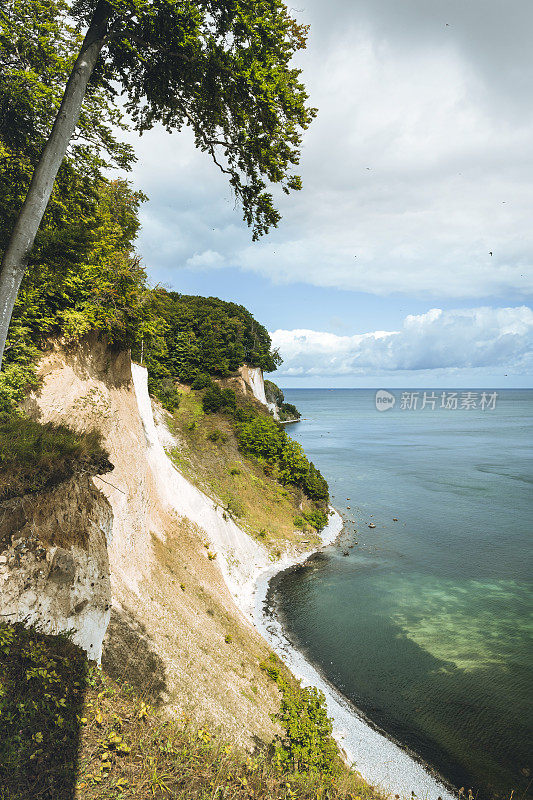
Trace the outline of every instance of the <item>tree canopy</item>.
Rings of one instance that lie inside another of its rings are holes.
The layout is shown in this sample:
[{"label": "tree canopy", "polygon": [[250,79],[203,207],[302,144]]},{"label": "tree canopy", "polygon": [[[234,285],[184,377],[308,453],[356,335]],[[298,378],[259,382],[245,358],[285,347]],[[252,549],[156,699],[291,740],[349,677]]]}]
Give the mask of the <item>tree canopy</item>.
[{"label": "tree canopy", "polygon": [[245,220],[253,229],[254,239],[279,221],[267,183],[279,183],[285,192],[300,188],[302,182],[294,170],[299,161],[302,131],[308,127],[316,112],[307,105],[308,95],[300,79],[300,70],[290,65],[294,52],[305,47],[307,27],[297,23],[282,0],[135,0],[75,0],[70,11],[80,22],[90,25],[98,14],[106,18],[103,49],[92,79],[93,84],[112,90],[118,83],[135,128],[142,133],[158,122],[171,132],[188,126],[192,129],[197,147],[208,154],[227,176],[232,188],[243,207]]},{"label": "tree canopy", "polygon": [[[75,0],[15,0],[0,11],[0,157],[9,165],[2,173],[7,190],[0,212],[0,246],[3,250],[0,268],[0,359],[3,355],[8,328],[26,266],[34,262],[50,220],[56,213],[56,234],[76,248],[78,239],[86,234],[84,218],[92,191],[101,178],[101,169],[111,162],[127,168],[133,157],[131,149],[117,141],[113,132],[123,124],[115,99],[121,94],[133,125],[141,133],[159,123],[171,132],[190,126],[198,148],[208,153],[229,181],[255,239],[280,221],[268,185],[279,184],[285,193],[302,185],[295,168],[299,160],[302,134],[315,115],[300,77],[300,71],[290,63],[295,52],[305,46],[307,27],[298,24],[280,0]],[[72,216],[68,199],[75,195],[81,207]],[[80,48],[80,29],[87,29]]]}]

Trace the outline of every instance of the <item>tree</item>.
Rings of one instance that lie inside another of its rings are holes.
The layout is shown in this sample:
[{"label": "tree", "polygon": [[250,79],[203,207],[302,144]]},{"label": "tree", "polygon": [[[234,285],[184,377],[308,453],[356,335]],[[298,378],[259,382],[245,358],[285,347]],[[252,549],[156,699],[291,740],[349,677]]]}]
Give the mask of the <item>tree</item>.
[{"label": "tree", "polygon": [[0,271],[0,364],[14,304],[31,250],[60,168],[80,118],[84,101],[94,85],[112,91],[117,83],[126,97],[126,106],[139,133],[160,122],[171,132],[188,125],[193,129],[196,146],[210,155],[229,181],[256,239],[280,220],[266,183],[280,183],[284,192],[301,188],[301,180],[292,170],[299,160],[302,131],[308,127],[316,111],[306,106],[307,94],[299,79],[300,71],[289,65],[295,51],[305,46],[307,28],[294,22],[282,0],[75,0],[69,13],[88,29],[70,74],[60,106],[3,255]]}]

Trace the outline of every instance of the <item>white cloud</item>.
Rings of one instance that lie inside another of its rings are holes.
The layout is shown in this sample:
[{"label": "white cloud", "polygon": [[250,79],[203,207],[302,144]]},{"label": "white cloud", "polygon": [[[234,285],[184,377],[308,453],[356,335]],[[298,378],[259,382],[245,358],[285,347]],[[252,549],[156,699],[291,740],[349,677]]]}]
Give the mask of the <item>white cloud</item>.
[{"label": "white cloud", "polygon": [[473,370],[501,367],[514,371],[518,369],[527,371],[532,366],[533,338],[533,311],[525,306],[511,308],[497,308],[485,307],[445,311],[433,308],[423,315],[405,317],[402,329],[398,331],[379,331],[353,336],[338,336],[332,333],[301,329],[297,330],[276,330],[271,334],[274,347],[278,348],[284,360],[278,375],[290,377],[325,376],[389,375],[404,372],[423,371],[454,372],[466,368]]},{"label": "white cloud", "polygon": [[[206,155],[195,151],[191,135],[170,136],[156,129],[137,142],[136,180],[152,199],[144,211],[141,251],[159,277],[184,266],[207,269],[228,265],[267,276],[278,283],[303,282],[382,295],[393,293],[438,297],[525,297],[533,289],[532,162],[533,114],[525,77],[530,59],[525,31],[532,6],[513,0],[511,9],[495,2],[448,3],[445,20],[440,5],[408,1],[398,10],[396,2],[373,3],[369,0],[336,1],[332,10],[320,0],[310,0],[300,18],[312,24],[309,48],[302,56],[303,76],[319,114],[305,138],[301,167],[304,179],[304,191],[278,199],[284,217],[279,229],[253,246],[226,184]],[[512,24],[513,36],[504,34]]]},{"label": "white cloud", "polygon": [[225,263],[224,257],[218,252],[208,249],[200,253],[196,252],[194,255],[187,259],[186,264],[187,267],[199,269],[211,268],[223,266]]}]

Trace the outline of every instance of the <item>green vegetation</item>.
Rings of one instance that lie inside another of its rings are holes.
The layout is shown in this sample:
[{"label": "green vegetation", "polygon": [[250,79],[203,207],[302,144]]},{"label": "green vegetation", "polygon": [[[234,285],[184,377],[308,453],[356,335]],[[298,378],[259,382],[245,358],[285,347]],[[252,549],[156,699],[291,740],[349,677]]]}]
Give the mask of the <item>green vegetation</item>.
[{"label": "green vegetation", "polygon": [[202,400],[202,408],[204,412],[212,413],[223,410],[234,410],[236,407],[236,401],[235,392],[228,388],[222,389],[216,384],[211,384],[204,393]]},{"label": "green vegetation", "polygon": [[[202,391],[195,391],[186,386],[180,387],[182,394],[180,406],[168,421],[179,442],[179,446],[169,451],[170,457],[181,472],[195,485],[210,496],[216,504],[222,507],[225,513],[239,519],[239,526],[253,536],[259,538],[273,554],[289,542],[297,542],[299,537],[294,532],[293,517],[325,508],[325,501],[315,501],[306,496],[302,488],[292,483],[281,484],[279,477],[281,468],[279,464],[243,450],[239,441],[239,433],[243,420],[265,419],[277,429],[282,430],[268,413],[239,392],[238,383],[229,381],[235,387],[236,409],[230,411],[223,409],[217,412],[204,412],[202,406]],[[303,527],[314,542],[315,531],[311,523],[304,522]]]},{"label": "green vegetation", "polygon": [[[86,94],[77,132],[62,163],[35,243],[13,312],[0,377],[0,419],[14,412],[35,382],[34,363],[51,336],[72,344],[94,330],[114,347],[131,348],[133,357],[146,363],[150,373],[150,390],[171,410],[180,401],[173,389],[175,381],[189,382],[200,376],[227,376],[246,363],[270,371],[280,362],[266,331],[244,307],[212,298],[189,297],[149,286],[133,245],[139,226],[138,211],[144,193],[132,191],[124,179],[109,181],[104,174],[109,165],[127,169],[134,158],[132,148],[118,141],[115,134],[124,126],[116,105],[113,74],[96,71]],[[215,157],[216,147],[208,144],[222,132],[237,140],[220,157],[230,171],[232,185],[247,210],[247,219],[259,232],[277,221],[263,180],[292,184],[289,155],[298,149],[298,128],[307,124],[313,114],[304,109],[305,95],[296,71],[287,68],[291,54],[305,43],[305,30],[290,18],[283,4],[275,0],[268,14],[251,5],[218,4],[215,16],[204,25],[207,8],[197,3],[183,8],[184,17],[166,0],[153,13],[168,14],[152,46],[163,46],[158,36],[178,36],[179,47],[194,49],[194,80],[175,53],[168,63],[176,92],[188,106],[173,105],[165,124],[180,128],[187,118],[197,134],[197,145]],[[15,0],[0,12],[0,256],[5,250],[61,99],[61,94],[81,43],[80,32],[72,22],[72,12],[90,16],[90,3],[73,4],[61,0]],[[116,68],[141,106],[141,85],[151,89],[145,100],[152,109],[147,117],[136,104],[138,127],[149,127],[163,109],[156,82],[149,80],[141,43],[127,45],[114,31],[110,69]],[[142,16],[148,26],[141,38],[156,30],[143,5]],[[224,81],[216,82],[213,70],[224,72]],[[227,36],[234,36],[231,52],[226,52]],[[261,120],[253,115],[252,108],[266,111]],[[228,70],[234,74],[235,84],[227,83]],[[118,25],[122,14],[114,3]],[[123,23],[134,24],[128,13]],[[201,77],[202,66],[210,69]]]},{"label": "green vegetation", "polygon": [[[0,797],[4,800],[108,800],[160,800],[169,796],[177,800],[209,800],[227,798],[234,800],[317,800],[380,800],[375,791],[343,765],[329,732],[330,728],[320,695],[294,684],[275,655],[262,665],[281,690],[282,698],[278,719],[283,731],[271,747],[260,747],[250,754],[235,747],[209,727],[198,728],[185,716],[169,720],[161,709],[155,709],[124,680],[113,681],[94,665],[88,666],[85,654],[63,637],[45,636],[23,626],[0,623]],[[226,644],[232,645],[232,634],[225,635]]]},{"label": "green vegetation", "polygon": [[302,688],[299,683],[286,681],[276,656],[272,654],[261,666],[277,684],[282,696],[280,708],[274,718],[280,722],[284,734],[277,737],[274,743],[275,760],[282,768],[297,772],[315,772],[334,775],[343,769],[337,745],[332,737],[332,723],[328,717],[324,694],[315,687]]},{"label": "green vegetation", "polygon": [[[283,428],[270,417],[264,416],[256,416],[239,426],[238,433],[240,445],[244,452],[261,458],[271,465],[277,467],[277,476],[282,484],[292,484],[301,488],[310,499],[323,503],[327,503],[329,498],[329,491],[327,483],[321,474],[307,458],[301,446],[287,435]],[[324,527],[327,517],[324,513],[324,522],[317,529]]]},{"label": "green vegetation", "polygon": [[76,781],[80,727],[79,719],[83,716],[83,706],[87,683],[88,667],[85,654],[63,637],[44,636],[19,624],[13,626],[0,622],[0,783],[2,800],[23,800],[40,797],[58,800],[72,796],[67,793]]},{"label": "green vegetation", "polygon": [[25,276],[14,312],[0,382],[0,420],[13,413],[35,381],[35,362],[50,337],[61,337],[68,344],[73,344],[92,331],[104,337],[112,347],[131,348],[133,357],[144,362],[149,371],[149,388],[170,412],[176,409],[180,400],[175,381],[196,381],[195,387],[211,387],[216,397],[212,410],[232,404],[231,394],[226,392],[221,402],[220,390],[209,376],[225,377],[245,363],[274,370],[280,356],[272,352],[269,334],[243,307],[211,298],[190,297],[150,288],[133,248],[134,238],[138,229],[138,210],[143,196],[131,191],[124,181],[101,182],[95,190],[92,216],[87,216],[88,235],[76,252],[76,259],[59,259],[56,253],[42,254],[42,259]]},{"label": "green vegetation", "polygon": [[[307,28],[297,23],[281,0],[270,0],[266,5],[226,0],[217,3],[131,0],[127,2],[77,0],[71,1],[15,0],[1,11],[0,74],[8,76],[3,82],[7,134],[2,139],[18,160],[20,140],[30,152],[18,171],[23,174],[18,184],[0,268],[0,292],[5,300],[0,317],[0,364],[14,303],[26,266],[27,255],[33,246],[60,169],[74,165],[74,176],[86,177],[77,166],[77,151],[89,161],[89,176],[103,165],[99,150],[111,152],[126,167],[132,152],[114,142],[110,124],[122,122],[109,101],[118,92],[125,96],[125,104],[133,125],[141,132],[161,123],[170,132],[191,127],[197,148],[209,154],[227,178],[235,196],[242,204],[246,223],[252,227],[254,240],[269,230],[280,218],[267,187],[277,183],[285,193],[302,188],[293,166],[298,165],[302,134],[317,112],[306,105],[308,97],[297,70],[290,63],[296,51],[305,47]],[[78,30],[88,28],[81,50]],[[27,146],[35,132],[34,152]],[[79,221],[68,213],[68,223]]]},{"label": "green vegetation", "polygon": [[294,404],[283,402],[280,407],[279,414],[280,420],[283,421],[290,419],[298,419],[302,416]]},{"label": "green vegetation", "polygon": [[265,394],[268,402],[276,404],[279,410],[279,417],[280,421],[300,419],[301,415],[297,408],[292,404],[284,402],[284,393],[276,384],[269,380],[265,380]]},{"label": "green vegetation", "polygon": [[309,525],[317,530],[322,530],[326,526],[328,519],[328,514],[324,509],[318,508],[307,512],[303,514],[305,520]]},{"label": "green vegetation", "polygon": [[271,351],[271,341],[268,333],[243,306],[217,299],[182,295],[175,292],[156,291],[152,294],[150,304],[150,315],[154,318],[165,320],[161,330],[165,348],[162,359],[157,348],[149,348],[150,333],[144,341],[148,347],[145,362],[154,374],[163,369],[168,369],[168,374],[175,380],[187,383],[195,382],[195,389],[207,388],[210,376],[227,377],[245,363],[269,371],[275,370],[280,361],[278,354]]},{"label": "green vegetation", "polygon": [[13,417],[0,424],[0,500],[37,491],[60,482],[76,472],[84,471],[101,474],[109,471],[112,467],[101,445],[100,435],[96,432],[79,434],[61,425],[46,424],[42,425],[32,420],[20,417]]}]

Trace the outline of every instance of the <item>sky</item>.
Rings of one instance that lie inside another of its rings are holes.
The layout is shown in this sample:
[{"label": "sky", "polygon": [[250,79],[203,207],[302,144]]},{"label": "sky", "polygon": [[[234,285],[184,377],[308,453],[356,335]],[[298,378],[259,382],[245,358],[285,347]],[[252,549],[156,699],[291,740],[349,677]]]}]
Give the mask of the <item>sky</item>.
[{"label": "sky", "polygon": [[311,25],[307,50],[297,55],[317,118],[305,135],[300,168],[305,188],[287,197],[274,192],[283,217],[278,228],[254,244],[225,180],[205,154],[195,151],[189,131],[170,135],[159,129],[132,139],[138,158],[131,178],[150,198],[143,208],[139,249],[151,280],[183,293],[212,295],[244,304],[269,331],[284,360],[273,379],[283,387],[533,387],[533,314],[531,310],[533,243],[533,60],[530,55],[533,5],[529,0],[318,0],[299,0],[291,10],[298,21]]}]

